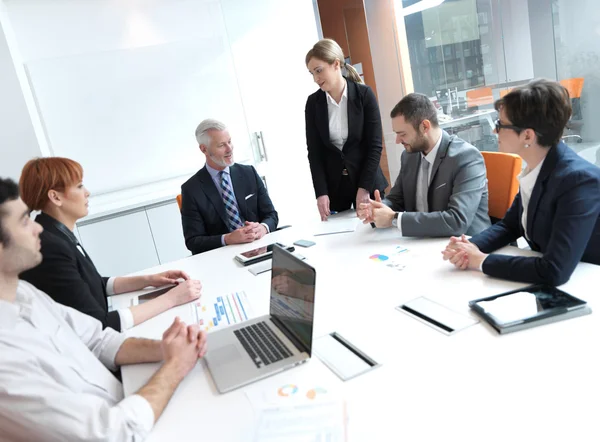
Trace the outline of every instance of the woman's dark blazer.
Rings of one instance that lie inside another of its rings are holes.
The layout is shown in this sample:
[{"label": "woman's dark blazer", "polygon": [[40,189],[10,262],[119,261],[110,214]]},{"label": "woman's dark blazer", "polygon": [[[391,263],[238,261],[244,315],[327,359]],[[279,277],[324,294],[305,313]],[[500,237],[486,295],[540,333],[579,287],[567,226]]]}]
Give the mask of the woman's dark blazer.
[{"label": "woman's dark blazer", "polygon": [[[600,265],[600,169],[579,156],[567,145],[561,142],[549,150],[534,186],[528,207],[527,224],[528,242],[532,250],[543,253],[541,257],[521,257],[496,254],[488,255],[483,264],[483,272],[494,277],[511,280],[533,283],[543,283],[556,286],[566,283],[580,261]],[[470,239],[485,253],[490,253],[524,235],[522,223],[523,207],[519,191],[503,220]]]},{"label": "woman's dark blazer", "polygon": [[74,234],[64,225],[50,216],[42,212],[35,219],[44,229],[40,236],[41,240],[42,264],[21,274],[20,278],[31,283],[37,288],[47,294],[55,301],[98,319],[102,323],[103,328],[110,327],[121,332],[120,316],[117,311],[108,312],[108,307],[106,293],[107,278],[102,277],[98,272],[89,256],[78,249],[78,241]]},{"label": "woman's dark blazer", "polygon": [[388,184],[379,165],[382,152],[382,127],[380,113],[376,98],[370,87],[347,80],[348,94],[348,137],[341,151],[330,142],[328,110],[326,93],[319,89],[308,97],[305,110],[308,155],[316,197],[328,195],[333,207],[336,200],[336,192],[339,187],[342,176],[342,170],[346,167],[351,182],[356,189],[365,188],[372,194],[376,188],[383,192]]}]

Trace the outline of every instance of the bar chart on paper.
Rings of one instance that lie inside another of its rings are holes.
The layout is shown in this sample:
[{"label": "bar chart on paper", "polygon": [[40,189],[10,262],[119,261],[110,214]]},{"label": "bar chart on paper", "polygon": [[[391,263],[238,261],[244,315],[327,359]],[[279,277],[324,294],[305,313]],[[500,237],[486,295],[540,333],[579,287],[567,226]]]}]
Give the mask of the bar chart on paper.
[{"label": "bar chart on paper", "polygon": [[204,296],[201,300],[190,305],[192,312],[192,317],[202,330],[209,332],[216,328],[224,327],[242,322],[253,317],[253,314],[245,292],[241,291],[231,293],[227,295],[214,297],[213,299],[204,299]]}]

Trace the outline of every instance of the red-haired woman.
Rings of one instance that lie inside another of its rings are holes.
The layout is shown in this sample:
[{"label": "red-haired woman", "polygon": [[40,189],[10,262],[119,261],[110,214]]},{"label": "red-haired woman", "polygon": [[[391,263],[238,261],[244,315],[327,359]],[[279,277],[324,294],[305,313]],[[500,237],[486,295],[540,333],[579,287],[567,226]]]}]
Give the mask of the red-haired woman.
[{"label": "red-haired woman", "polygon": [[[80,164],[70,159],[55,157],[32,159],[25,165],[20,178],[21,197],[31,210],[42,210],[35,220],[45,228],[40,237],[43,260],[39,266],[23,273],[20,277],[46,293],[56,301],[96,318],[105,326],[121,331],[145,321],[172,307],[197,299],[201,291],[201,282],[190,279],[184,271],[175,270],[147,276],[105,278],[98,273],[92,261],[78,241],[73,232],[76,222],[88,214],[88,198],[90,194],[82,183],[83,171]],[[150,286],[158,286],[177,282],[181,277],[184,281],[163,295],[145,303],[116,311],[108,312],[107,296],[141,289]]]}]

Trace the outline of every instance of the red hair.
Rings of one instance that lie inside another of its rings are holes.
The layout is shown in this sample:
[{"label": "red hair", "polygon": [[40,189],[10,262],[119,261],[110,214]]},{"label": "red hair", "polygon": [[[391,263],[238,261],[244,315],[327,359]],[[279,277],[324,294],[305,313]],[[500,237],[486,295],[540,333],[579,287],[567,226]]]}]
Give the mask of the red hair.
[{"label": "red hair", "polygon": [[56,157],[46,157],[31,159],[24,167],[22,171],[19,183],[21,197],[30,210],[43,210],[49,201],[48,194],[49,190],[54,190],[63,192],[68,188],[81,182],[83,177],[83,170],[81,165],[77,162],[66,158]]}]

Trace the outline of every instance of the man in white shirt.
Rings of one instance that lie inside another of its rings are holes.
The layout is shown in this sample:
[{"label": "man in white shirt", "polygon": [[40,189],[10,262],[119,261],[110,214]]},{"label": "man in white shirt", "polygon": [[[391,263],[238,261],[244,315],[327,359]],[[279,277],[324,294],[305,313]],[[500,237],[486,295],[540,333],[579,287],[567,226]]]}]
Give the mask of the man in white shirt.
[{"label": "man in white shirt", "polygon": [[[129,338],[109,328],[104,329],[98,320],[57,303],[30,284],[17,278],[20,273],[41,263],[39,236],[43,228],[29,217],[29,211],[18,195],[18,187],[13,181],[0,179],[0,356],[0,441],[141,441],[145,439],[162,413],[178,385],[206,351],[206,335],[195,326],[187,326],[177,318],[160,341]],[[124,398],[121,384],[110,371],[121,365],[162,361],[165,363],[143,388],[134,395]]]},{"label": "man in white shirt", "polygon": [[378,228],[395,227],[402,236],[421,237],[444,237],[464,234],[475,235],[491,225],[488,213],[488,195],[485,163],[481,154],[475,147],[439,127],[436,108],[425,95],[413,93],[404,97],[392,110],[391,116],[397,144],[402,144],[406,150],[402,153],[400,172],[394,186],[382,202],[375,192],[376,201],[361,204],[358,216],[366,222],[373,222]]}]

